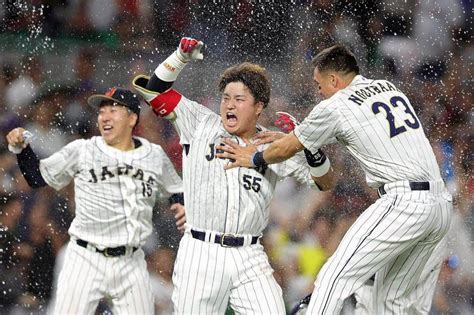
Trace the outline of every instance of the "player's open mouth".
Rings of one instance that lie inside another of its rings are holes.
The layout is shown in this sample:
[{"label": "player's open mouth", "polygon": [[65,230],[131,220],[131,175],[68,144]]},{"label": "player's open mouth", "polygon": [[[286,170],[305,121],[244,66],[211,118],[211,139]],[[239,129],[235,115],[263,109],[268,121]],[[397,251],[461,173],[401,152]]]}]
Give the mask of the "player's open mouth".
[{"label": "player's open mouth", "polygon": [[112,130],[114,128],[111,126],[103,126],[103,130],[104,132],[108,132]]},{"label": "player's open mouth", "polygon": [[226,114],[226,118],[229,123],[235,123],[237,122],[237,118],[235,114],[229,112],[229,113]]}]

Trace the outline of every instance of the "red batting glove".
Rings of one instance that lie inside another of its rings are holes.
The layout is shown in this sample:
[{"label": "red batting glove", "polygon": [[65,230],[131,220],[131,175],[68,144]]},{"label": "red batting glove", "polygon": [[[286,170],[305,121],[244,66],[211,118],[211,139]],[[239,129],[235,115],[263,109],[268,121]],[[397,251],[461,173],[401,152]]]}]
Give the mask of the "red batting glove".
[{"label": "red batting glove", "polygon": [[178,47],[178,55],[182,60],[184,62],[188,62],[192,60],[202,60],[203,58],[203,54],[201,50],[204,45],[204,43],[193,38],[185,37],[183,37],[180,42],[180,43]]},{"label": "red batting glove", "polygon": [[286,133],[290,133],[294,130],[295,126],[299,124],[295,117],[294,117],[290,114],[286,112],[277,112],[278,117],[274,122],[275,126],[279,128],[282,132]]}]

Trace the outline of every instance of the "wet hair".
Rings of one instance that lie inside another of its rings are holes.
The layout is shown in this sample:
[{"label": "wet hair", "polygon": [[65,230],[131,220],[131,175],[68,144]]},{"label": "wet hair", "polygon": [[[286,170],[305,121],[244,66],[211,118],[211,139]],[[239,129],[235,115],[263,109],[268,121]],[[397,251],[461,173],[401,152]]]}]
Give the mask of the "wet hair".
[{"label": "wet hair", "polygon": [[219,90],[222,93],[228,84],[234,82],[241,82],[248,88],[257,102],[262,102],[266,108],[270,100],[270,95],[271,89],[269,80],[265,68],[253,63],[245,62],[226,69],[222,75],[218,84]]},{"label": "wet hair", "polygon": [[352,73],[359,74],[359,67],[356,59],[353,53],[349,49],[342,45],[338,44],[325,49],[320,52],[313,58],[312,62],[313,66],[321,72],[331,71],[341,72],[345,74]]}]

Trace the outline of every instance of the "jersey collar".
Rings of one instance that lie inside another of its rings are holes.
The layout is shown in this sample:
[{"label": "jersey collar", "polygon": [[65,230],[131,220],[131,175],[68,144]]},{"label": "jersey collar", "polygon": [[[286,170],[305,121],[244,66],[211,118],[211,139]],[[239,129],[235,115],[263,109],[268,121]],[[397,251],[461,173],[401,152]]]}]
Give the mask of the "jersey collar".
[{"label": "jersey collar", "polygon": [[367,80],[366,78],[359,74],[355,76],[349,85],[349,86],[354,85],[358,83],[360,83],[365,80]]},{"label": "jersey collar", "polygon": [[149,154],[151,150],[151,146],[148,140],[140,137],[133,137],[139,139],[142,144],[141,146],[132,150],[128,151],[122,151],[108,145],[101,136],[97,136],[92,138],[92,139],[96,144],[100,150],[110,157],[116,158],[121,156],[125,158],[138,159],[143,157]]}]

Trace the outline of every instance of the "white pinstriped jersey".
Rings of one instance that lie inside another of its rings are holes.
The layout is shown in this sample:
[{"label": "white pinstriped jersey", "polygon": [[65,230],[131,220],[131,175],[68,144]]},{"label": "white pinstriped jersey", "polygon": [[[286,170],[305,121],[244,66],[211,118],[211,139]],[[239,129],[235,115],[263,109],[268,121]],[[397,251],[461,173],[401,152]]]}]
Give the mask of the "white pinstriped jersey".
[{"label": "white pinstriped jersey", "polygon": [[[243,168],[236,168],[225,171],[224,166],[229,160],[216,158],[215,146],[222,143],[222,139],[228,137],[239,143],[244,144],[242,139],[234,135],[229,134],[224,128],[220,116],[209,109],[182,96],[180,103],[174,110],[177,116],[174,124],[180,136],[180,141],[184,148],[183,157],[183,176],[187,223],[198,229],[209,230],[224,233],[259,235],[267,225],[269,216],[268,209],[277,181],[284,177],[291,176],[303,183],[314,186],[307,164],[303,155],[298,155],[291,159],[282,163],[272,165],[262,170]],[[261,145],[258,150],[263,150],[267,145]],[[259,131],[264,129],[258,125]]]},{"label": "white pinstriped jersey", "polygon": [[171,194],[182,192],[182,182],[169,159],[161,147],[142,138],[137,138],[143,145],[131,151],[122,151],[109,146],[105,142],[102,137],[93,137],[87,140],[83,139],[73,141],[60,150],[49,157],[40,161],[40,169],[42,176],[48,185],[58,190],[64,187],[73,180],[75,185],[75,217],[69,230],[70,235],[101,247],[131,246],[136,247],[141,246],[152,231],[151,220],[153,207],[158,196],[166,197]]},{"label": "white pinstriped jersey", "polygon": [[356,159],[364,169],[369,186],[376,188],[384,184],[401,180],[420,181],[435,181],[441,179],[440,173],[434,153],[428,140],[425,135],[420,122],[406,96],[390,82],[383,80],[371,80],[357,75],[348,87],[339,91],[330,98],[319,103],[302,123],[294,129],[295,135],[304,146],[313,152],[325,144],[336,142],[343,144]]}]

